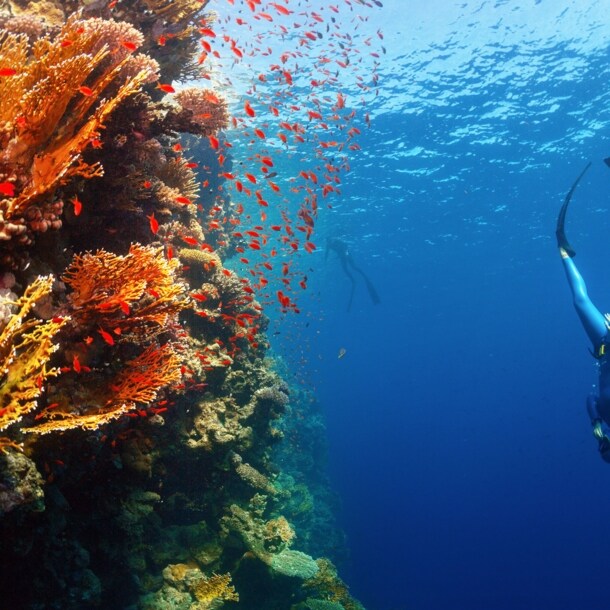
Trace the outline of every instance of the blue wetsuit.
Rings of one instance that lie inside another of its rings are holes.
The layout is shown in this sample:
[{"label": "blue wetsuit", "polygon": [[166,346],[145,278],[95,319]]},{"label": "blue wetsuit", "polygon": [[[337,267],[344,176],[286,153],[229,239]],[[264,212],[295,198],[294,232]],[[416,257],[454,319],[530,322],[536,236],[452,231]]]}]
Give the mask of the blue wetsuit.
[{"label": "blue wetsuit", "polygon": [[[600,452],[604,460],[610,462],[610,340],[609,329],[605,317],[596,307],[589,298],[584,280],[578,270],[572,258],[562,252],[562,258],[568,281],[573,295],[574,305],[583,326],[593,346],[593,354],[598,361],[599,369],[599,395],[589,395],[587,399],[587,409],[594,429],[594,433],[600,444]],[[602,421],[604,425],[602,429]]]}]

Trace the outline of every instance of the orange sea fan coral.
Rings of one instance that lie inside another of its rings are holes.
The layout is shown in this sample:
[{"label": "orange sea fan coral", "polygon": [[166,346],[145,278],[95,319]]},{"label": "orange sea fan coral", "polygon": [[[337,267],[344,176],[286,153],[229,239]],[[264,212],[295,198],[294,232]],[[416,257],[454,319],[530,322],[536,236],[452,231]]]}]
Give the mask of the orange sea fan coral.
[{"label": "orange sea fan coral", "polygon": [[41,434],[76,428],[93,430],[119,417],[140,404],[145,405],[155,400],[160,390],[178,382],[181,377],[181,361],[170,344],[159,346],[152,344],[140,354],[125,364],[116,377],[100,395],[106,394],[106,399],[100,401],[99,405],[92,405],[87,408],[85,413],[60,409],[46,410],[40,414],[49,419],[24,430]]},{"label": "orange sea fan coral", "polygon": [[70,296],[71,311],[75,320],[82,326],[97,324],[114,316],[119,315],[123,338],[145,337],[149,339],[156,334],[167,330],[168,324],[175,319],[178,313],[188,305],[184,287],[174,275],[180,263],[175,259],[169,260],[164,257],[162,248],[132,244],[128,254],[123,256],[101,250],[76,256],[62,279],[74,290]]},{"label": "orange sea fan coral", "polygon": [[178,382],[181,377],[180,367],[182,362],[170,345],[166,344],[160,347],[152,345],[131,361],[121,370],[112,386],[112,396],[108,399],[108,404],[118,406],[128,405],[132,408],[137,403],[149,403],[156,399],[158,391],[162,388]]},{"label": "orange sea fan coral", "polygon": [[[14,184],[14,196],[5,195],[0,200],[1,221],[17,222],[29,206],[50,195],[59,186],[74,176],[92,177],[101,174],[101,166],[84,164],[80,154],[99,133],[110,113],[126,98],[139,90],[151,75],[151,64],[131,78],[128,67],[133,60],[126,50],[117,53],[121,40],[115,40],[112,54],[107,43],[118,26],[114,22],[70,19],[56,37],[39,39],[31,45],[26,36],[0,30],[0,66],[16,72],[0,78],[0,180]],[[121,31],[128,27],[127,35],[135,37],[139,33],[125,23]],[[1,237],[8,240],[10,235]]]},{"label": "orange sea fan coral", "polygon": [[57,369],[47,367],[49,359],[59,346],[52,340],[69,318],[56,318],[46,321],[28,317],[36,302],[51,292],[53,281],[51,276],[38,278],[28,286],[23,296],[16,301],[17,310],[0,333],[0,431],[18,421],[37,407],[37,400],[44,390],[44,383],[47,378],[59,374]]}]

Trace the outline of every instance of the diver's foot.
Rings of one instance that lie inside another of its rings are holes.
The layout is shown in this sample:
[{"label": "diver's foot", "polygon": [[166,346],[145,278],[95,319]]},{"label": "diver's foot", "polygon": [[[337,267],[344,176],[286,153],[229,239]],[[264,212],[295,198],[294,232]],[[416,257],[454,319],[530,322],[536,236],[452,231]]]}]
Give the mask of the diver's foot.
[{"label": "diver's foot", "polygon": [[561,246],[559,249],[561,257],[564,259],[568,258],[572,258],[574,257],[576,253],[575,252],[571,247],[567,246],[565,247]]},{"label": "diver's foot", "polygon": [[599,440],[599,451],[600,455],[605,462],[610,463],[610,439],[605,435],[602,436],[604,437]]}]

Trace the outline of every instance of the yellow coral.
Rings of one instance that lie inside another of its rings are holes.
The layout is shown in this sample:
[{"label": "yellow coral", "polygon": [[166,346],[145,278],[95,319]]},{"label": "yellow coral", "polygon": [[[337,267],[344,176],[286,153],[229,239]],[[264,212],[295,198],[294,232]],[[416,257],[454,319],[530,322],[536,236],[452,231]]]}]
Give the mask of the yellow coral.
[{"label": "yellow coral", "polygon": [[47,368],[48,361],[58,347],[52,340],[69,318],[57,318],[47,321],[26,318],[37,301],[51,292],[53,281],[52,276],[38,278],[28,286],[24,294],[17,302],[17,313],[13,315],[0,334],[0,370],[2,376],[0,386],[0,430],[3,430],[13,423],[17,422],[25,415],[37,408],[37,400],[43,391],[46,378],[59,374],[56,368]]},{"label": "yellow coral", "polygon": [[277,517],[279,518],[272,519],[266,522],[265,527],[267,541],[273,541],[277,537],[284,545],[289,546],[293,541],[296,535],[293,529],[287,520],[282,516]]},{"label": "yellow coral", "polygon": [[178,258],[188,265],[196,265],[213,270],[222,268],[222,262],[218,254],[214,252],[210,252],[203,250],[199,250],[192,248],[181,248],[178,252]]},{"label": "yellow coral", "polygon": [[192,586],[193,594],[200,603],[199,607],[203,610],[211,607],[211,603],[217,600],[232,601],[239,601],[239,597],[231,583],[231,575],[229,573],[222,575],[213,574],[209,577],[204,576],[196,581]]},{"label": "yellow coral", "polygon": [[[76,175],[89,178],[101,174],[101,166],[84,164],[80,155],[103,126],[109,114],[126,98],[139,90],[150,76],[150,70],[144,70],[125,81],[123,72],[132,59],[112,52],[104,42],[110,38],[104,29],[117,29],[100,20],[80,21],[74,18],[68,21],[56,37],[39,39],[31,46],[26,36],[0,31],[0,66],[16,70],[15,75],[0,77],[0,175],[15,184],[15,196],[0,200],[0,211],[6,221],[19,218],[28,206],[51,193],[57,187]],[[115,88],[109,91],[111,83]]]}]

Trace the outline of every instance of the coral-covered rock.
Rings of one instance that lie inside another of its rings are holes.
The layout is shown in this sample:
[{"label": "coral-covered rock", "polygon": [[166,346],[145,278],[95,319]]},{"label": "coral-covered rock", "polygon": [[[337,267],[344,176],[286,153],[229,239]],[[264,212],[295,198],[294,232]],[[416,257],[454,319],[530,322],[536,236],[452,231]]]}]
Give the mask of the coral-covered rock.
[{"label": "coral-covered rock", "polygon": [[307,580],[312,578],[318,573],[319,569],[318,565],[313,558],[299,551],[289,549],[285,549],[279,553],[272,555],[270,565],[272,569],[275,573],[303,580]]},{"label": "coral-covered rock", "polygon": [[44,509],[44,493],[42,487],[43,481],[34,463],[21,452],[10,448],[5,448],[0,454],[0,517],[18,507],[24,508],[35,511],[40,511]]}]

